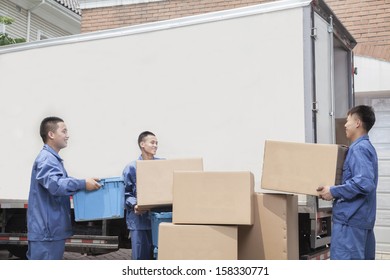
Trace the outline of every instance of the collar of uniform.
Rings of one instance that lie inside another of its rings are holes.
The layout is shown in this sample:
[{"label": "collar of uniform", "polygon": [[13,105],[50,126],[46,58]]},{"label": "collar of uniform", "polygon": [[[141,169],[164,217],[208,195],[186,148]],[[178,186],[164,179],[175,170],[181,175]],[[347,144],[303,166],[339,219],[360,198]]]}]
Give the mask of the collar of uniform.
[{"label": "collar of uniform", "polygon": [[[142,153],[138,158],[138,160],[143,160],[142,155]],[[153,157],[153,160],[157,160],[161,158]]]},{"label": "collar of uniform", "polygon": [[44,149],[46,150],[55,156],[58,160],[62,162],[63,160],[56,151],[47,144],[45,144],[43,148]]},{"label": "collar of uniform", "polygon": [[357,144],[358,143],[364,140],[369,140],[369,136],[366,134],[362,136],[357,139],[351,144],[350,148]]}]

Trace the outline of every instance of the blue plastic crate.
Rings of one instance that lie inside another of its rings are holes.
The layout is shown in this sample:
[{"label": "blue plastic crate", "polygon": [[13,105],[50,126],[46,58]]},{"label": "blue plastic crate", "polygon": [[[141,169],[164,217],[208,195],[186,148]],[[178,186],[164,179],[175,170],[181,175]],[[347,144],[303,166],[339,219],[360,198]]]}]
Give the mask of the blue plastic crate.
[{"label": "blue plastic crate", "polygon": [[73,197],[75,217],[75,221],[89,221],[94,220],[115,219],[124,217],[124,183],[121,177],[114,177],[112,178],[107,178],[103,179],[99,182],[102,186],[99,190],[93,191],[87,191],[85,190],[77,192]]},{"label": "blue plastic crate", "polygon": [[172,222],[172,212],[155,212],[151,211],[150,214],[151,221],[152,235],[152,241],[154,249],[154,258],[157,259],[158,243],[158,234],[159,224],[162,222]]}]

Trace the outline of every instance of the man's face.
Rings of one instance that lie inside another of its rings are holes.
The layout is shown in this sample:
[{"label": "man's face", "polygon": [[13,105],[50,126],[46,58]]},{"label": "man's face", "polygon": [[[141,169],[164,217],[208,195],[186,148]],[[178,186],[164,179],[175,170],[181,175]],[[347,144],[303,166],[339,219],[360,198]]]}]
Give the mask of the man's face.
[{"label": "man's face", "polygon": [[147,153],[150,154],[155,155],[157,151],[158,147],[158,141],[156,137],[151,135],[149,135],[144,138],[144,139],[140,144],[142,150]]},{"label": "man's face", "polygon": [[348,115],[346,124],[345,125],[346,135],[347,139],[352,140],[353,140],[355,135],[356,135],[357,129],[360,125],[360,121],[356,115],[357,114],[352,114],[354,115]]},{"label": "man's face", "polygon": [[59,149],[59,150],[64,148],[67,147],[67,142],[69,138],[68,131],[66,126],[64,122],[61,122],[57,123],[57,129],[53,132],[49,132],[49,137],[50,137],[52,141],[54,146]]}]

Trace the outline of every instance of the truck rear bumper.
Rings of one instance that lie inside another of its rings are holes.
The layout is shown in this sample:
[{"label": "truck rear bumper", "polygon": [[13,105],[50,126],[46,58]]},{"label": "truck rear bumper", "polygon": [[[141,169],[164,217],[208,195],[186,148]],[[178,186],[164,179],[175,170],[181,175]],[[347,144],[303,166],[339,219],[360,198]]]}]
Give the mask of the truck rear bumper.
[{"label": "truck rear bumper", "polygon": [[[117,236],[104,236],[82,235],[75,235],[70,238],[66,240],[65,246],[65,250],[68,251],[84,253],[89,254],[99,254],[111,252],[115,251],[119,249]],[[5,233],[0,233],[0,245],[15,246],[28,246],[27,234]]]}]

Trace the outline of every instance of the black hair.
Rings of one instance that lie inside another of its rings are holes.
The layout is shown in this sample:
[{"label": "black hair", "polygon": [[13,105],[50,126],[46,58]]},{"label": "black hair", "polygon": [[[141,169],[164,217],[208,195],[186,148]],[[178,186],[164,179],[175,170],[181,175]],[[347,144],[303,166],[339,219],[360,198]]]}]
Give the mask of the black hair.
[{"label": "black hair", "polygon": [[360,105],[355,107],[354,107],[348,111],[348,115],[352,115],[351,116],[355,114],[362,122],[363,123],[363,127],[368,133],[375,123],[376,119],[375,117],[375,113],[372,107],[370,106],[364,105]]},{"label": "black hair", "polygon": [[155,136],[155,134],[149,131],[145,131],[141,133],[138,138],[138,144],[141,149],[140,143],[148,136],[151,135],[151,136]]},{"label": "black hair", "polygon": [[57,130],[59,121],[60,122],[64,122],[61,118],[52,116],[51,117],[47,117],[42,120],[40,127],[40,135],[44,143],[46,144],[48,136],[49,131],[55,132]]}]

